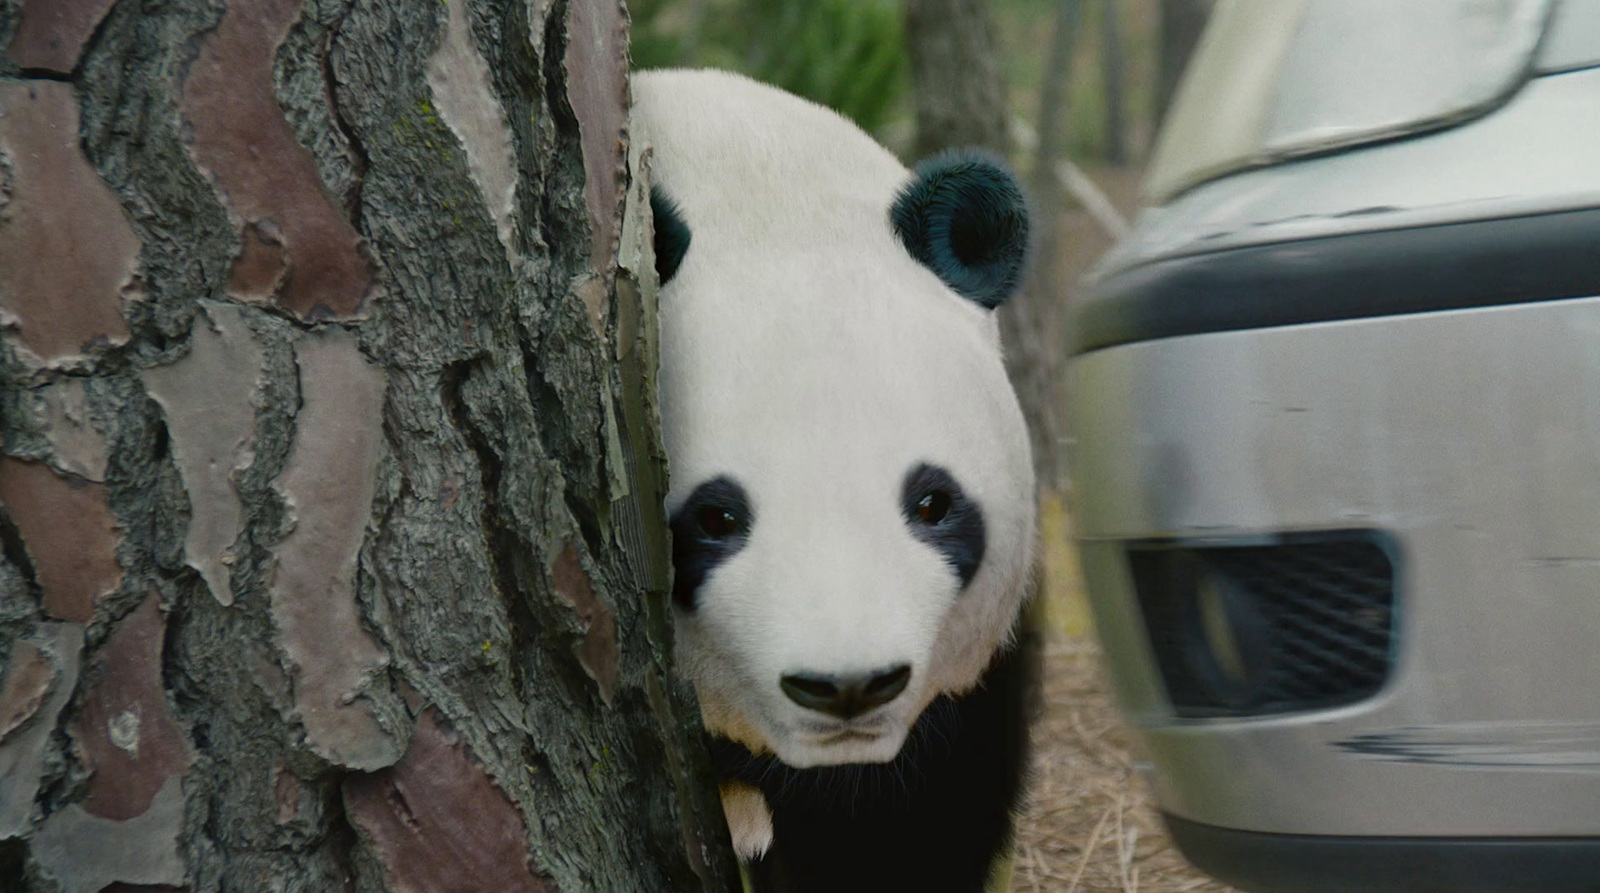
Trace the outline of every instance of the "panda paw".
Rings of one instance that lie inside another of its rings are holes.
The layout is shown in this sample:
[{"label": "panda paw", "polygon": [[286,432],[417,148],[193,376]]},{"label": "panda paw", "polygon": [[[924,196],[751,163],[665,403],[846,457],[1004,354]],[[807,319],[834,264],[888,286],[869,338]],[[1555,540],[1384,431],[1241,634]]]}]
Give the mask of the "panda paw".
[{"label": "panda paw", "polygon": [[735,851],[741,862],[749,862],[761,858],[772,845],[774,836],[772,813],[759,788],[740,782],[734,781],[721,784],[719,788],[724,815],[732,836]]}]

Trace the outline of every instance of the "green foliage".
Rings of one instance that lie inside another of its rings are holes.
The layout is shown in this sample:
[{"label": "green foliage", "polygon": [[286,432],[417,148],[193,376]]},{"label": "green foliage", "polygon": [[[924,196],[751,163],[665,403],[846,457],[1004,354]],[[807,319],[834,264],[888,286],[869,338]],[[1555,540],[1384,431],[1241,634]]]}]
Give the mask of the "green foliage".
[{"label": "green foliage", "polygon": [[869,131],[880,130],[907,97],[910,75],[904,48],[900,4],[895,0],[636,0],[629,5],[633,17],[632,46],[635,67],[704,66],[732,69],[773,84],[839,111]]},{"label": "green foliage", "polygon": [[[1056,0],[995,0],[991,7],[999,29],[1002,65],[1014,114],[1032,124],[1038,112],[1039,90],[1045,78],[1057,12]],[[1106,143],[1107,98],[1102,56],[1104,0],[1082,0],[1082,11],[1067,89],[1068,95],[1059,113],[1066,116],[1067,154],[1078,160],[1103,157]],[[1125,70],[1124,88],[1130,140],[1137,157],[1149,140],[1152,124],[1149,112],[1154,103],[1159,33],[1158,5],[1150,0],[1117,0],[1122,17]]]},{"label": "green foliage", "polygon": [[631,20],[630,33],[630,52],[632,68],[645,69],[692,66],[696,65],[688,36],[684,32],[688,5],[681,0],[630,0],[627,5]]}]

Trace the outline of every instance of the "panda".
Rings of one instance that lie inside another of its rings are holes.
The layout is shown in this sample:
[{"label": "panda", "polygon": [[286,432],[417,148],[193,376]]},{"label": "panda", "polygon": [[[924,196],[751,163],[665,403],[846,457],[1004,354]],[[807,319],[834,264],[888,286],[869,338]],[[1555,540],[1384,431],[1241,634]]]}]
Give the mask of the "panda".
[{"label": "panda", "polygon": [[1014,822],[1025,779],[1029,696],[1037,662],[1016,642],[1019,616],[1034,575],[1035,488],[1025,423],[1003,365],[995,309],[1018,289],[1028,245],[1028,217],[1021,190],[1000,164],[972,152],[936,156],[911,171],[850,122],[821,106],[729,72],[669,70],[638,73],[633,82],[635,136],[653,147],[651,200],[660,291],[660,407],[671,478],[667,507],[672,530],[677,664],[697,693],[734,842],[748,880],[757,893],[980,892],[1008,865]]}]

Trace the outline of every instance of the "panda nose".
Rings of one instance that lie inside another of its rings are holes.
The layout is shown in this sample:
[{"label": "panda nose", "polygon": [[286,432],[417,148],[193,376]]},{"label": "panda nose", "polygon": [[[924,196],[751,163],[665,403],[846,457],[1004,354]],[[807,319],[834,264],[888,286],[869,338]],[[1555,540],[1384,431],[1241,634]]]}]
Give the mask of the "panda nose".
[{"label": "panda nose", "polygon": [[843,719],[850,719],[891,701],[905,689],[911,676],[911,667],[905,663],[882,670],[857,674],[835,675],[800,672],[787,674],[781,677],[780,684],[786,695],[798,705]]}]

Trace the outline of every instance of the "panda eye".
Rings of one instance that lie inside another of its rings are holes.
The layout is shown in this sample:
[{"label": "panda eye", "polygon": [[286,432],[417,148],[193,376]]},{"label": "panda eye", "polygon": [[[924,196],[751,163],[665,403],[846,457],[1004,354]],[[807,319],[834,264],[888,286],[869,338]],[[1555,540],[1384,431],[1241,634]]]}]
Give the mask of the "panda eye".
[{"label": "panda eye", "polygon": [[695,511],[695,524],[703,535],[712,540],[724,540],[742,533],[745,526],[743,519],[730,510],[715,506],[703,506]]},{"label": "panda eye", "polygon": [[985,528],[981,505],[968,495],[948,470],[923,462],[910,469],[902,484],[900,505],[904,520],[912,536],[942,556],[964,587],[972,581],[983,559],[985,548]]},{"label": "panda eye", "polygon": [[948,491],[940,489],[926,493],[915,505],[914,514],[917,521],[925,525],[932,526],[941,522],[947,515],[952,505],[952,497]]},{"label": "panda eye", "polygon": [[733,478],[723,475],[700,483],[671,515],[672,559],[675,570],[673,596],[674,603],[682,609],[695,610],[699,589],[720,564],[728,560],[742,549],[758,516],[746,492]]}]

